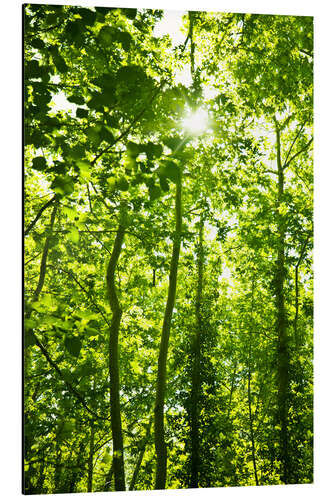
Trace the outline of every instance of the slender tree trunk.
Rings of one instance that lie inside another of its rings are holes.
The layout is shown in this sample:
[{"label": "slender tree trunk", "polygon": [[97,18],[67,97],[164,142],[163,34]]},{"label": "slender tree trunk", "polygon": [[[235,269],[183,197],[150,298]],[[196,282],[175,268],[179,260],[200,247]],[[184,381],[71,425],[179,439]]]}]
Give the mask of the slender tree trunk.
[{"label": "slender tree trunk", "polygon": [[25,235],[26,237],[33,228],[38,221],[45,210],[52,204],[56,201],[56,196],[53,196],[49,201],[44,204],[38,212],[35,218],[28,226],[24,233],[24,237]]},{"label": "slender tree trunk", "polygon": [[[89,448],[88,465],[87,488],[87,492],[92,492],[93,490],[93,478],[94,462],[94,458],[95,436],[95,424],[93,419],[91,419],[90,422],[90,431]],[[96,386],[96,380],[94,376],[93,381],[93,391],[95,394]]]},{"label": "slender tree trunk", "polygon": [[[252,399],[251,392],[251,373],[250,358],[249,360],[248,373],[248,386],[247,384],[248,400],[249,422],[250,427],[251,449],[252,460],[253,466],[256,485],[259,485],[258,477],[257,472],[256,458],[255,449],[255,445],[253,425],[253,419],[252,408],[251,397]],[[249,358],[252,355],[252,350],[250,345],[249,352]]]},{"label": "slender tree trunk", "polygon": [[[56,461],[54,475],[54,491],[51,493],[61,493],[62,491],[61,478],[62,467],[61,460],[62,459],[61,448],[60,438],[58,434],[56,444]],[[63,423],[59,430],[59,434],[61,431],[62,426],[63,428]]]},{"label": "slender tree trunk", "polygon": [[[45,280],[49,247],[52,235],[58,204],[59,203],[55,202],[53,208],[50,219],[50,227],[47,235],[45,241],[44,245],[41,259],[39,277],[37,285],[32,297],[31,302],[33,303],[38,301],[39,297],[44,285]],[[30,354],[27,348],[25,348],[24,357],[24,376],[27,377],[29,368]],[[30,305],[26,310],[25,318],[26,320],[30,318],[33,310]],[[31,336],[31,332],[29,329],[26,333],[26,340]]]},{"label": "slender tree trunk", "polygon": [[252,369],[251,365],[252,361],[252,342],[253,320],[253,316],[254,294],[254,279],[252,282],[251,307],[251,317],[249,339],[249,346],[248,369],[248,385],[247,383],[248,400],[249,422],[250,426],[251,448],[252,461],[253,465],[254,472],[256,485],[259,485],[257,470],[255,448],[254,432],[253,427],[253,421],[251,395],[251,381]]},{"label": "slender tree trunk", "polygon": [[135,486],[140,469],[143,459],[146,447],[149,439],[151,426],[153,418],[151,417],[148,424],[145,440],[141,449],[133,474],[130,484],[129,489],[131,491],[133,491]]},{"label": "slender tree trunk", "polygon": [[38,494],[42,494],[43,492],[44,478],[45,478],[44,474],[45,464],[44,459],[45,461],[44,451],[41,456],[41,459],[39,468],[39,472],[38,481],[36,487],[36,493]]},{"label": "slender tree trunk", "polygon": [[252,411],[251,398],[251,371],[249,366],[248,375],[248,402],[249,416],[250,426],[251,446],[251,450],[252,460],[254,471],[256,485],[258,486],[259,484],[257,472],[256,458],[255,449],[255,442],[254,438],[253,421]]},{"label": "slender tree trunk", "polygon": [[113,459],[109,470],[107,473],[105,478],[104,491],[112,491],[112,477],[114,472]]},{"label": "slender tree trunk", "polygon": [[156,395],[154,411],[154,420],[155,446],[157,462],[156,466],[155,489],[165,489],[167,466],[167,450],[165,441],[164,418],[164,406],[166,382],[166,366],[171,323],[176,294],[177,274],[179,257],[181,242],[182,211],[181,191],[181,179],[177,182],[176,189],[175,211],[176,219],[176,229],[173,244],[172,256],[170,265],[168,294],[163,323],[158,362],[158,370],[156,386]]},{"label": "slender tree trunk", "polygon": [[302,246],[299,258],[296,264],[295,269],[295,306],[294,329],[294,339],[295,347],[298,348],[300,343],[300,341],[298,333],[298,327],[299,305],[299,284],[298,277],[299,267],[303,259],[306,249],[310,236],[310,234],[309,234]]},{"label": "slender tree trunk", "polygon": [[193,12],[189,12],[189,35],[191,45],[190,46],[190,55],[191,71],[192,79],[194,78],[195,72],[195,65],[194,61],[195,45],[193,31],[194,19],[195,13]]},{"label": "slender tree trunk", "polygon": [[[41,259],[39,277],[37,285],[32,297],[31,303],[37,302],[44,285],[45,280],[49,247],[58,206],[58,202],[54,202],[53,208],[50,219],[50,226],[49,231],[46,237]],[[28,347],[27,340],[29,340],[32,335],[32,330],[25,330],[24,340],[23,363],[23,384],[24,394],[26,394],[27,386],[27,378],[29,373],[30,363],[30,351]],[[25,434],[25,427],[24,425],[22,440],[24,444],[24,458],[26,458],[27,454]],[[33,311],[30,305],[26,309],[25,320],[29,319]],[[27,411],[25,407],[25,423],[27,416]],[[23,473],[23,479],[25,484],[24,473]]]},{"label": "slender tree trunk", "polygon": [[202,321],[202,300],[204,255],[203,254],[203,230],[204,224],[203,215],[200,216],[199,239],[197,251],[197,271],[198,275],[195,307],[196,313],[196,331],[193,344],[193,361],[191,383],[190,425],[191,446],[190,467],[190,488],[198,488],[198,477],[200,457],[199,428],[199,401],[201,389],[200,359],[201,357],[201,342],[203,326]]},{"label": "slender tree trunk", "polygon": [[233,395],[235,387],[235,382],[237,366],[237,363],[234,363],[234,368],[233,372],[231,385],[228,406],[227,418],[229,419],[231,410],[232,402]]},{"label": "slender tree trunk", "polygon": [[277,213],[278,236],[277,245],[276,282],[276,300],[277,318],[276,322],[277,336],[277,352],[278,356],[277,363],[278,391],[278,421],[280,428],[279,446],[280,450],[280,458],[282,467],[280,476],[283,483],[288,483],[289,479],[289,461],[288,438],[288,397],[289,375],[289,359],[287,329],[287,323],[284,294],[285,272],[285,217],[280,211],[284,197],[284,171],[281,160],[281,155],[280,132],[278,123],[275,120],[276,134],[277,160],[278,178]]},{"label": "slender tree trunk", "polygon": [[91,421],[90,430],[89,450],[88,465],[88,471],[87,488],[87,492],[92,492],[93,480],[93,464],[94,452],[95,430],[94,423],[95,422]]},{"label": "slender tree trunk", "polygon": [[112,252],[107,269],[107,288],[110,306],[112,313],[112,319],[110,328],[109,343],[109,374],[110,396],[111,423],[113,446],[113,463],[116,491],[121,491],[125,490],[125,478],[123,448],[123,441],[119,392],[120,388],[119,381],[119,371],[118,340],[120,324],[122,313],[117,294],[115,282],[115,273],[117,264],[120,254],[125,232],[125,228],[121,223],[118,228]]},{"label": "slender tree trunk", "polygon": [[69,485],[66,491],[63,492],[68,493],[74,493],[75,491],[76,485],[79,479],[80,479],[80,475],[79,471],[82,466],[82,458],[85,446],[85,442],[81,441],[78,451],[77,457],[76,466],[72,472],[70,478]]}]

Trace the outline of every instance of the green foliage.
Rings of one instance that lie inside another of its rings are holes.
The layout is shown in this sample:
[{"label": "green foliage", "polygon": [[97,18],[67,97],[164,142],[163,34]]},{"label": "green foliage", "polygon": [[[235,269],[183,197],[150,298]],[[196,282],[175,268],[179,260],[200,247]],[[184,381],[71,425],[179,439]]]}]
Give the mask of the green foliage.
[{"label": "green foliage", "polygon": [[[159,346],[168,291],[173,243],[181,242],[176,296],[169,341],[164,419],[167,449],[167,488],[188,488],[193,482],[193,463],[198,464],[197,487],[207,487],[313,482],[312,289],[312,18],[199,12],[183,15],[186,45],[170,48],[170,37],[155,37],[154,27],[164,14],[158,10],[28,4],[24,16],[25,66],[24,80],[25,208],[25,278],[24,491],[29,494],[115,490],[114,458],[120,459],[112,443],[110,402],[115,396],[110,387],[110,371],[118,362],[120,407],[127,488],[152,490],[156,465],[153,418]],[[113,278],[121,314],[118,320],[111,309],[106,287],[108,267],[120,225],[125,232]],[[181,128],[185,115],[202,106],[209,112],[208,130],[193,138]],[[175,198],[180,182],[182,186],[182,228],[175,233]],[[110,326],[119,320],[118,353],[110,351]],[[182,69],[188,70],[192,63],[192,84],[175,84]],[[56,96],[65,97],[70,106],[58,111],[53,105]],[[276,126],[279,130],[283,180],[280,184]],[[281,330],[285,337],[285,359],[281,354]],[[285,425],[288,442],[284,448],[281,424]],[[281,375],[282,360],[288,371],[287,382]]]},{"label": "green foliage", "polygon": [[73,356],[77,358],[79,356],[82,345],[80,339],[77,337],[70,336],[72,337],[66,337],[64,343],[65,346],[68,352]]}]

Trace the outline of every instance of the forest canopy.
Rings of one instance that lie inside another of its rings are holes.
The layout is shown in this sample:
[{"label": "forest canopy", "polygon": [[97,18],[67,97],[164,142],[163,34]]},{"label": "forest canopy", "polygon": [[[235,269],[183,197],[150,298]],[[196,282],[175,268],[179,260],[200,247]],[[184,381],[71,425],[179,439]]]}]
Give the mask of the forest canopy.
[{"label": "forest canopy", "polygon": [[189,11],[181,14],[181,31],[173,33],[171,19],[178,14],[161,10],[28,4],[24,6],[24,485],[24,494],[140,490],[311,483],[313,479],[313,287],[312,257],[313,237],[313,17]]}]

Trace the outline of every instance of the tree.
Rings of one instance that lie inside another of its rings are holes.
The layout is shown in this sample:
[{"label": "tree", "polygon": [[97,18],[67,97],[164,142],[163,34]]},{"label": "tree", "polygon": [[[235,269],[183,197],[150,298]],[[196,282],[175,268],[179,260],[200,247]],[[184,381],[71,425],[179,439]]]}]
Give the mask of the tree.
[{"label": "tree", "polygon": [[[312,175],[312,19],[307,17],[190,12],[183,15],[184,43],[174,47],[169,36],[158,36],[155,28],[166,13],[159,10],[40,5],[28,4],[24,9],[25,285],[24,384],[25,409],[24,442],[25,494],[300,483],[312,482]],[[190,83],[179,83],[181,72],[191,74]],[[207,116],[207,125],[190,122]]]}]

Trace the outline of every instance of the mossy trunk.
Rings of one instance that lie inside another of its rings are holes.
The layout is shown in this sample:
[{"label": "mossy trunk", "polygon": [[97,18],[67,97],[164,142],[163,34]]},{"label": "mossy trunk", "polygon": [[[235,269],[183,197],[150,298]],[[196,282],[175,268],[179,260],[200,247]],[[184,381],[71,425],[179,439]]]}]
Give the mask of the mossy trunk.
[{"label": "mossy trunk", "polygon": [[289,470],[290,466],[289,461],[288,438],[288,398],[289,376],[289,357],[287,327],[287,321],[285,305],[285,234],[286,230],[285,223],[285,215],[281,212],[282,204],[284,200],[284,171],[281,160],[281,146],[279,125],[275,121],[276,133],[277,163],[278,175],[277,212],[277,250],[276,273],[275,279],[276,287],[276,320],[277,342],[277,387],[278,391],[277,402],[277,408],[279,431],[279,457],[281,464],[280,478],[286,485],[289,481]]},{"label": "mossy trunk", "polygon": [[201,344],[203,331],[202,308],[203,274],[204,261],[203,248],[203,233],[204,223],[203,216],[201,214],[199,230],[199,239],[197,247],[197,285],[195,305],[196,319],[196,330],[193,342],[193,361],[191,379],[190,417],[190,440],[191,444],[190,467],[190,480],[189,484],[190,488],[198,488],[198,478],[200,459],[199,424],[199,402],[201,387],[200,358],[201,358]]},{"label": "mossy trunk", "polygon": [[163,323],[158,362],[158,370],[156,386],[156,394],[154,412],[154,424],[156,457],[157,461],[156,466],[155,489],[165,489],[167,466],[167,449],[165,441],[164,418],[164,406],[166,383],[166,367],[171,323],[176,294],[177,277],[179,257],[181,244],[182,206],[181,194],[182,193],[181,179],[177,182],[176,189],[175,214],[176,218],[176,226],[169,275],[169,281],[168,294]]},{"label": "mossy trunk", "polygon": [[95,431],[95,427],[93,422],[91,422],[90,429],[89,451],[88,464],[88,470],[87,487],[87,491],[92,493],[93,489],[93,467],[94,451]]},{"label": "mossy trunk", "polygon": [[125,478],[123,448],[123,441],[119,390],[120,392],[119,371],[118,338],[122,311],[118,298],[115,282],[115,273],[125,233],[125,227],[120,224],[118,228],[112,252],[107,269],[107,288],[109,301],[112,313],[112,318],[109,335],[109,376],[110,398],[111,424],[113,447],[113,465],[115,484],[115,490],[120,491],[125,490]]}]

